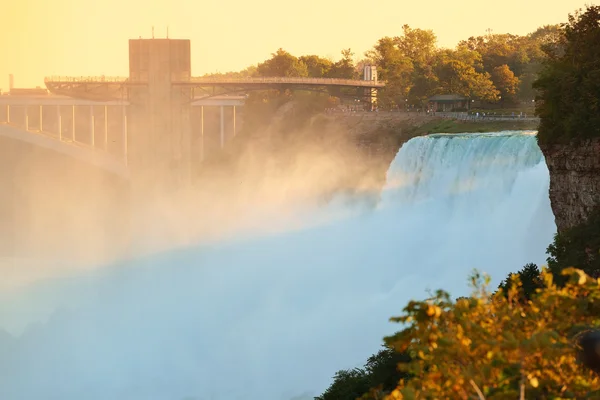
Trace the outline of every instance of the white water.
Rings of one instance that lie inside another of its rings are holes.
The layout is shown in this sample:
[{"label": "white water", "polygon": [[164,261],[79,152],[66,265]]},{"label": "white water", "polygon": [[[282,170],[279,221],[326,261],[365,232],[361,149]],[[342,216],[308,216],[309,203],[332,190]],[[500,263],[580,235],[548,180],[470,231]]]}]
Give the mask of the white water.
[{"label": "white water", "polygon": [[556,229],[548,198],[548,172],[534,136],[527,134],[445,136],[416,138],[404,145],[389,170],[387,186],[379,208],[323,226],[292,233],[195,248],[146,258],[130,265],[82,275],[12,293],[0,294],[0,326],[13,334],[0,334],[0,400],[129,400],[242,399],[287,400],[300,395],[318,395],[328,386],[335,371],[360,365],[379,347],[382,337],[396,329],[387,319],[399,313],[409,298],[424,298],[426,289],[445,288],[456,296],[467,293],[467,275],[473,267],[489,272],[496,282],[528,262],[544,263],[545,249]]}]

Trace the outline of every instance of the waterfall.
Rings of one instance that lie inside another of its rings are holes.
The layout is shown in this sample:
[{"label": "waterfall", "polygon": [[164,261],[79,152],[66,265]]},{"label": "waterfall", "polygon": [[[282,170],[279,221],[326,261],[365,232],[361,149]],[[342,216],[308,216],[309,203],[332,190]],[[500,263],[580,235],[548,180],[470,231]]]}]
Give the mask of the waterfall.
[{"label": "waterfall", "polygon": [[379,349],[382,337],[398,328],[387,319],[398,314],[409,299],[427,297],[426,289],[446,288],[454,297],[468,293],[467,278],[473,267],[492,274],[494,284],[529,262],[544,263],[546,248],[556,230],[548,196],[549,174],[533,134],[509,132],[477,135],[435,135],[412,139],[401,148],[391,166],[378,208],[298,231],[200,246],[147,257],[134,262],[70,276],[9,293],[0,293],[0,398],[4,400],[107,400],[261,399],[286,400],[302,395],[318,395],[328,386],[336,370],[358,366]]}]

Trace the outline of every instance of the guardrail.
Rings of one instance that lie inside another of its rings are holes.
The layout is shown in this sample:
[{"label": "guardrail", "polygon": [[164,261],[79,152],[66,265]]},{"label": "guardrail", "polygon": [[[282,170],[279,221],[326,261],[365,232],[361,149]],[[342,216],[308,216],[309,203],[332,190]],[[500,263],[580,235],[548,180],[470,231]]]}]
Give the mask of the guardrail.
[{"label": "guardrail", "polygon": [[45,77],[44,80],[45,83],[59,83],[63,82],[76,83],[86,83],[105,82],[112,83],[110,82],[118,83],[122,83],[131,80],[127,77],[93,76],[70,77],[62,76],[51,76],[49,77]]},{"label": "guardrail", "polygon": [[[377,88],[385,87],[385,83],[381,82],[360,80],[329,78],[307,78],[285,77],[268,77],[246,78],[229,78],[207,77],[191,77],[189,82],[194,83],[228,84],[297,84],[348,86],[358,87]],[[113,83],[141,82],[141,79],[132,79],[128,77],[92,76],[82,76],[78,77],[66,76],[51,76],[43,78],[45,83],[98,83],[102,82]],[[183,80],[176,83],[187,83],[187,80]]]},{"label": "guardrail", "polygon": [[196,83],[200,83],[204,82],[209,83],[221,83],[258,84],[262,83],[267,84],[303,84],[320,85],[356,86],[373,87],[385,87],[385,83],[381,82],[360,80],[330,78],[307,78],[285,77],[267,77],[245,78],[231,78],[209,77],[191,77],[189,81]]}]

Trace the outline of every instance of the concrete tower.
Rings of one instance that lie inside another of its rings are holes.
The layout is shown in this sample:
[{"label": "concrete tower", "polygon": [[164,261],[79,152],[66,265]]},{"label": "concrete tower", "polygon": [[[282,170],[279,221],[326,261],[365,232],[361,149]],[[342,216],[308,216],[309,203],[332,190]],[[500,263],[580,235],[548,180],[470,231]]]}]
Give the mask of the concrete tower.
[{"label": "concrete tower", "polygon": [[131,176],[132,188],[138,195],[151,196],[185,187],[190,183],[191,135],[190,115],[192,94],[190,89],[176,84],[189,81],[191,75],[190,40],[156,39],[135,39],[129,41],[129,70],[130,80],[128,120],[128,160]]}]

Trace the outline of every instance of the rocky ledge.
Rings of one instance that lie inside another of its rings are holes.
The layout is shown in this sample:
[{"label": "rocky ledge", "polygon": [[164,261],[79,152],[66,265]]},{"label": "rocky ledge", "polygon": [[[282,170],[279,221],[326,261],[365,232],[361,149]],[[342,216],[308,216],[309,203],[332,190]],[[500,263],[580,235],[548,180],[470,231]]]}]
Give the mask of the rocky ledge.
[{"label": "rocky ledge", "polygon": [[600,139],[592,139],[577,143],[544,145],[539,145],[545,157],[550,174],[550,200],[559,233],[585,221],[594,208],[600,205]]}]

